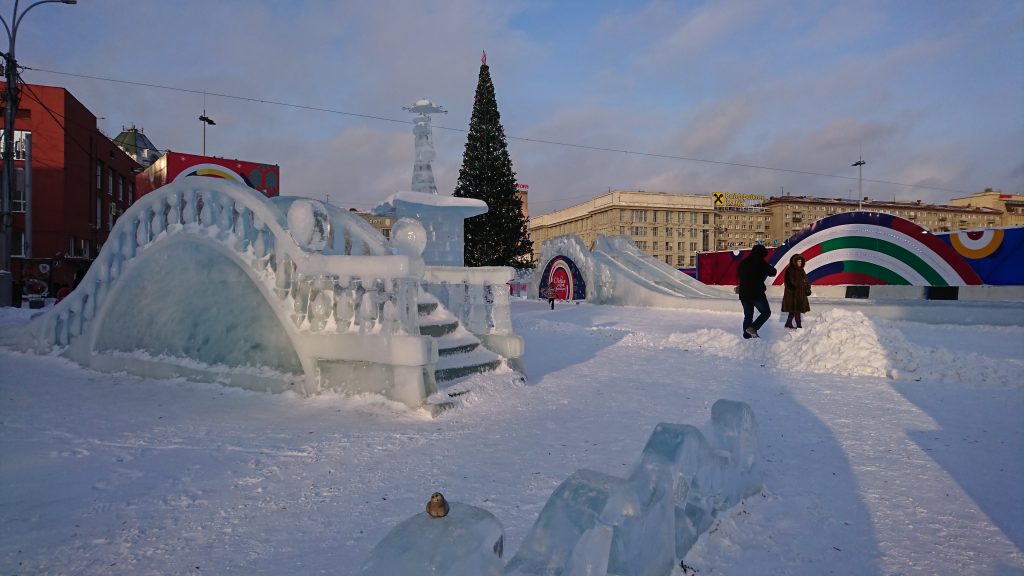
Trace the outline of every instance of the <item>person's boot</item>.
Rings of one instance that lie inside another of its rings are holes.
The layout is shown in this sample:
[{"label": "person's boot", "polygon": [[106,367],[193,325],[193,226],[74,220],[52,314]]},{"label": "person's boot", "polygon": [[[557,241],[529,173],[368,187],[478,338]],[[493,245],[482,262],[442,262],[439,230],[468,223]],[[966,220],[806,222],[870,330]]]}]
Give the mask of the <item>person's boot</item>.
[{"label": "person's boot", "polygon": [[801,316],[800,314],[796,314],[795,316],[796,328],[801,329],[802,329]]},{"label": "person's boot", "polygon": [[792,323],[793,321],[793,314],[789,313],[786,320],[785,324],[785,328],[791,329],[795,329]]}]

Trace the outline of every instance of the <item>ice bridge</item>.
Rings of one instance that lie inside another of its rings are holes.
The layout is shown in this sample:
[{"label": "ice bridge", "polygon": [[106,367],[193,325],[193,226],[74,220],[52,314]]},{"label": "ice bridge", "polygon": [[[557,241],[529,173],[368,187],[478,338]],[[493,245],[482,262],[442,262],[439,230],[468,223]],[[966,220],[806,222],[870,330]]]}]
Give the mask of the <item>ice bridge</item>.
[{"label": "ice bridge", "polygon": [[293,390],[306,396],[330,389],[348,393],[378,393],[411,406],[422,406],[432,394],[473,373],[504,367],[519,369],[523,341],[512,332],[507,282],[513,273],[508,267],[472,268],[426,265],[422,256],[430,235],[418,221],[404,217],[396,222],[390,243],[362,218],[331,205],[295,196],[267,199],[251,189],[225,180],[194,177],[175,182],[141,198],[117,220],[104,247],[79,286],[65,299],[27,325],[22,333],[4,336],[5,343],[27,350],[59,353],[79,363],[101,371],[125,371],[150,377],[185,377],[274,392]]}]

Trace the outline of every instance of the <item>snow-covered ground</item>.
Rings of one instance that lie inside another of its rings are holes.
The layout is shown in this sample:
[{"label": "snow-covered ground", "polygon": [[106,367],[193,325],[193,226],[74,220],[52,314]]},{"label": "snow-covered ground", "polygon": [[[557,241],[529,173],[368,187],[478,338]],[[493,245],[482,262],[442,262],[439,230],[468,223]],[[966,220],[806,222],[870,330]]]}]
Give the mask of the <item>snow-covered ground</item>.
[{"label": "snow-covered ground", "polygon": [[[517,384],[511,373],[479,376],[455,408],[436,418],[381,399],[267,394],[175,380],[161,381],[87,371],[58,357],[41,357],[0,350],[0,574],[347,574],[355,571],[374,545],[397,523],[421,511],[432,492],[491,511],[504,524],[506,559],[515,552],[555,486],[580,467],[622,476],[634,462],[658,421],[703,425],[716,398],[743,400],[753,407],[760,425],[765,490],[723,514],[684,559],[699,574],[1024,574],[1024,327],[938,325],[872,320],[856,312],[837,310],[808,316],[801,331],[785,331],[774,316],[757,341],[739,339],[740,311],[722,312],[559,304],[551,312],[546,302],[515,300],[514,329],[525,338],[529,384]],[[26,321],[33,310],[1,309],[0,330]]]}]

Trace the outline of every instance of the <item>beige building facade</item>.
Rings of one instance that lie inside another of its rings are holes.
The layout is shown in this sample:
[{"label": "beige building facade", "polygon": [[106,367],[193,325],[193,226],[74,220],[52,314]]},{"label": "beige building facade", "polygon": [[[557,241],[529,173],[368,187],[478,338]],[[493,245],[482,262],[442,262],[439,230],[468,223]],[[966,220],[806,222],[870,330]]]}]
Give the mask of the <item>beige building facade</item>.
[{"label": "beige building facade", "polygon": [[612,191],[571,207],[531,218],[529,228],[534,248],[534,259],[539,260],[543,241],[565,234],[576,234],[590,247],[599,233],[608,236],[629,236],[637,247],[661,261],[676,267],[692,267],[698,252],[747,249],[758,243],[776,247],[797,232],[822,218],[839,213],[864,210],[888,213],[907,219],[935,232],[944,232],[1024,224],[1024,196],[981,193],[961,200],[972,200],[965,205],[935,205],[914,201],[877,201],[866,198],[862,201],[798,196],[767,197],[719,192],[692,195],[641,191]]},{"label": "beige building facade", "polygon": [[638,247],[659,260],[676,267],[694,266],[696,252],[714,250],[716,245],[715,214],[711,195],[691,195],[636,191],[611,191],[574,206],[548,214],[533,217],[529,221],[529,229],[534,248],[534,259],[539,261],[541,244],[546,240],[565,234],[577,234],[588,247],[592,245],[598,234],[609,236],[629,236]]},{"label": "beige building facade", "polygon": [[962,198],[955,198],[950,201],[950,205],[964,207],[978,207],[994,209],[1000,212],[1001,220],[1001,226],[1005,227],[1018,226],[1024,226],[1024,194],[1006,194],[989,188],[984,191]]},{"label": "beige building facade", "polygon": [[1001,226],[1000,214],[994,209],[959,206],[926,204],[920,201],[878,201],[867,198],[860,202],[853,200],[836,198],[832,199],[804,196],[783,196],[770,198],[761,204],[770,214],[769,238],[780,243],[798,231],[822,218],[839,213],[861,210],[888,213],[911,221],[933,232],[947,232],[980,228],[988,228]]}]

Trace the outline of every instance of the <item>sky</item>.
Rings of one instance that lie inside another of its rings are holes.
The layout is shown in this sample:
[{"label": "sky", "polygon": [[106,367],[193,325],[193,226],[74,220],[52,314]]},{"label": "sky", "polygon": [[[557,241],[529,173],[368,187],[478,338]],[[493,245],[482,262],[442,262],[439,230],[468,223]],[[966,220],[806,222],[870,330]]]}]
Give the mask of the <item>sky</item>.
[{"label": "sky", "polygon": [[[530,214],[547,213],[616,189],[698,194],[714,192],[856,198],[860,190],[870,198],[944,202],[990,188],[1024,194],[1024,3],[1015,0],[874,2],[764,1],[667,2],[437,0],[429,3],[256,0],[79,0],[78,5],[38,5],[20,23],[16,53],[26,82],[65,87],[100,118],[99,126],[111,138],[129,125],[139,126],[158,148],[201,154],[203,143],[202,111],[217,123],[206,130],[207,154],[281,165],[282,193],[326,199],[343,207],[367,210],[394,192],[409,189],[414,157],[411,114],[401,108],[426,97],[449,110],[433,119],[438,158],[433,165],[439,193],[450,194],[456,184],[484,50],[518,182],[530,186]],[[10,22],[13,1],[1,0],[0,13]],[[861,181],[853,162],[865,159]]]},{"label": "sky", "polygon": [[[89,371],[56,355],[31,355],[0,348],[0,486],[0,572],[7,574],[352,574],[396,525],[421,513],[432,491],[492,513],[503,526],[505,561],[514,555],[556,487],[580,468],[624,478],[638,461],[644,444],[659,421],[703,427],[717,398],[744,401],[757,418],[762,492],[721,513],[683,560],[701,576],[757,573],[799,576],[905,574],[1024,574],[1024,494],[1018,489],[1024,473],[1024,390],[1022,386],[1024,327],[886,321],[858,311],[831,310],[814,297],[801,330],[785,330],[777,313],[754,340],[739,339],[741,312],[607,306],[512,299],[512,327],[524,340],[527,384],[502,371],[476,376],[459,385],[469,391],[438,417],[372,396],[270,394],[178,379],[163,380]],[[2,308],[0,333],[17,329],[39,310]],[[964,319],[953,304],[934,308],[937,322]]]}]

